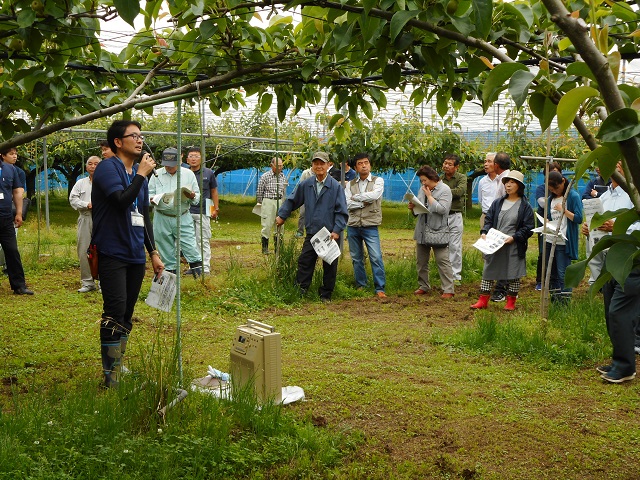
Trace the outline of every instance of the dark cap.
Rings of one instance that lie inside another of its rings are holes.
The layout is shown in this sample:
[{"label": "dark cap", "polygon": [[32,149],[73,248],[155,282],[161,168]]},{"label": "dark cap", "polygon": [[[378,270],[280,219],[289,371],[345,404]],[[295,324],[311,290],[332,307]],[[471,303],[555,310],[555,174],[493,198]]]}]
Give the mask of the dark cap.
[{"label": "dark cap", "polygon": [[177,149],[173,148],[168,148],[163,151],[162,156],[162,166],[166,166],[171,167],[177,166],[178,162],[178,153]]}]

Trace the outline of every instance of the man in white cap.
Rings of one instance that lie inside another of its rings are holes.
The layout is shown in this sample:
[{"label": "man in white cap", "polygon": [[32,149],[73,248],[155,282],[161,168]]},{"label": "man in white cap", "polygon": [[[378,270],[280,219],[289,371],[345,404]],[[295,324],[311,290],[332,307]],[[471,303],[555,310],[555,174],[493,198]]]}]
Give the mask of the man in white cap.
[{"label": "man in white cap", "polygon": [[[331,233],[332,239],[338,240],[347,223],[348,213],[345,194],[344,190],[338,182],[327,174],[330,162],[329,155],[325,152],[315,152],[312,158],[312,169],[314,176],[300,183],[293,193],[285,200],[279,210],[276,219],[276,225],[281,226],[295,209],[305,206],[305,223],[306,235],[298,263],[296,282],[302,294],[306,293],[312,282],[316,261],[318,257],[311,243],[311,238],[324,227]],[[338,263],[338,258],[332,264],[323,261],[323,282],[319,290],[319,296],[324,303],[330,301],[335,286]]]},{"label": "man in white cap", "polygon": [[[177,150],[173,148],[168,148],[163,151],[162,160],[162,166],[149,181],[149,193],[150,201],[154,208],[153,228],[155,233],[156,245],[164,262],[166,270],[175,273],[179,266],[179,260],[176,256],[176,241],[180,241],[180,249],[189,264],[191,272],[196,278],[202,274],[202,258],[197,246],[193,219],[189,210],[191,205],[199,204],[200,194],[197,180],[190,168],[180,167],[181,192],[176,192],[179,155]],[[176,218],[180,215],[180,236],[178,240],[177,224]]]}]

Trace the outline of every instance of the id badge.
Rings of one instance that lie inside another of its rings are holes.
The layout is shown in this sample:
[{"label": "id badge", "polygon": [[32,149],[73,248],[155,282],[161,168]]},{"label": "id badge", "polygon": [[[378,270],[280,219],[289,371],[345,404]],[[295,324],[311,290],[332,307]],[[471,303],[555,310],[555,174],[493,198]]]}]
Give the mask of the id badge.
[{"label": "id badge", "polygon": [[132,211],[131,214],[131,222],[133,227],[144,227],[144,219],[143,215],[136,211]]},{"label": "id badge", "polygon": [[0,192],[0,200],[3,200],[4,198],[4,193]]}]

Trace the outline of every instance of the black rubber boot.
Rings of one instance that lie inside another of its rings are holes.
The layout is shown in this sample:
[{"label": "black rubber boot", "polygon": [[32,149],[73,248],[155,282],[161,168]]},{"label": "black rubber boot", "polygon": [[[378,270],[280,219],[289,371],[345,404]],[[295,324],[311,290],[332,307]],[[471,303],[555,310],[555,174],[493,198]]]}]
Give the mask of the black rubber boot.
[{"label": "black rubber boot", "polygon": [[115,323],[113,319],[109,317],[103,317],[101,321],[101,352],[103,372],[105,377],[104,384],[105,388],[114,388],[118,386],[118,379],[120,371],[121,360],[122,352],[121,354],[122,337],[113,340],[114,333],[116,335],[119,330],[119,326]]},{"label": "black rubber boot", "polygon": [[194,279],[197,279],[202,276],[202,262],[200,261],[196,261],[198,262],[193,262],[189,263],[191,274],[193,275]]},{"label": "black rubber boot", "polygon": [[264,255],[268,255],[269,253],[268,245],[269,243],[269,239],[264,237],[261,237],[262,241],[262,252]]}]

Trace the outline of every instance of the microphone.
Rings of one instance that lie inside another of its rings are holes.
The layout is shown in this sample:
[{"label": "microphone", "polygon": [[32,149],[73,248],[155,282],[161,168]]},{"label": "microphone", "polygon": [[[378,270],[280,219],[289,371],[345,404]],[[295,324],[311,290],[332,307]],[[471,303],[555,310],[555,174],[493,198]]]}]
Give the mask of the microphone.
[{"label": "microphone", "polygon": [[[143,139],[143,144],[146,148],[148,150],[146,150],[154,161],[155,163],[155,158],[154,158],[150,148]],[[158,176],[155,170],[156,169],[152,170],[152,174],[157,178],[158,178]]]}]

